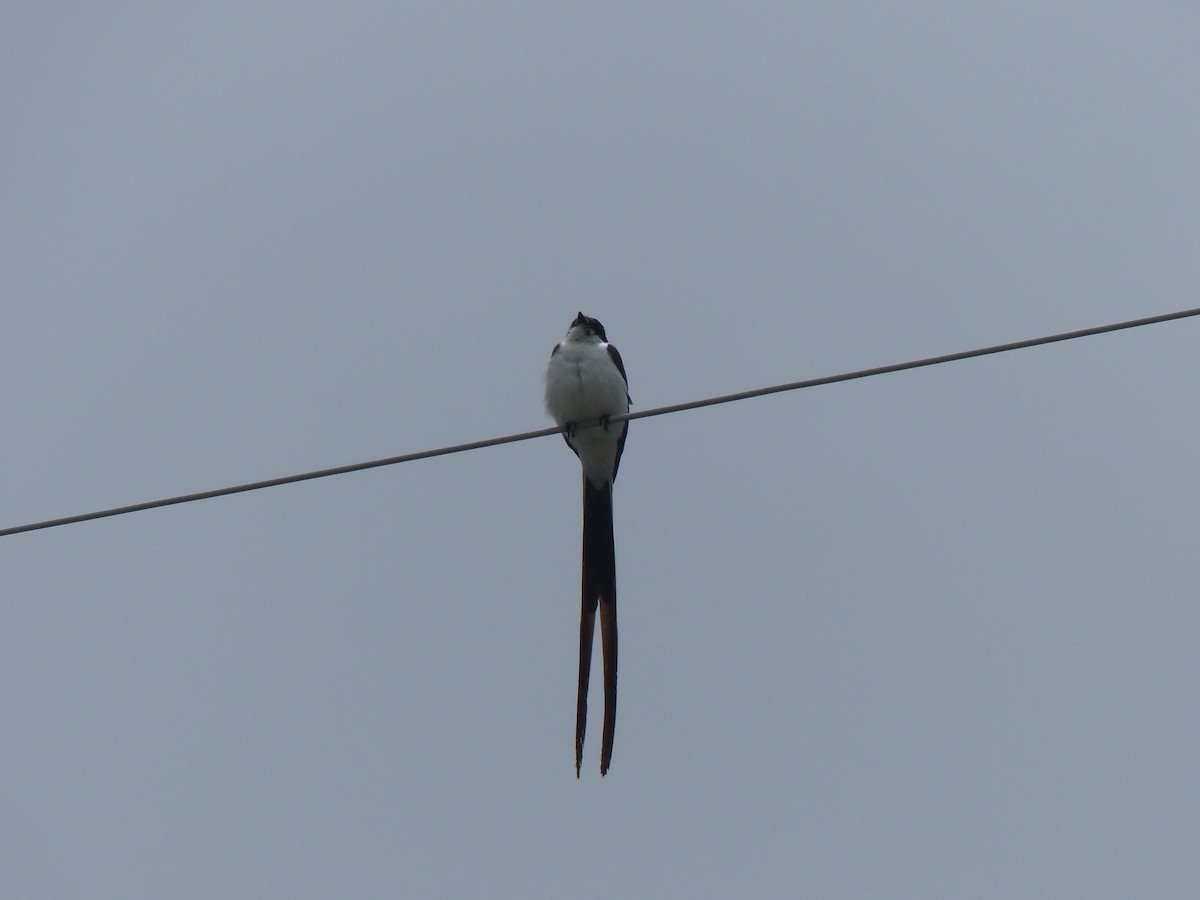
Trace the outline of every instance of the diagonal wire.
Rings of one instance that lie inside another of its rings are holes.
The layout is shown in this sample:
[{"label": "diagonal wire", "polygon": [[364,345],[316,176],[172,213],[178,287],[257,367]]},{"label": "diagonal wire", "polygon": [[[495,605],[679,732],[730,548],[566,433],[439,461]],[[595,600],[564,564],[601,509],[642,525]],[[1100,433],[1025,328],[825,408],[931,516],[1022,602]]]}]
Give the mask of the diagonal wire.
[{"label": "diagonal wire", "polygon": [[[1200,308],[1196,308],[981,348],[771,386],[614,416],[609,419],[611,423],[664,415],[784,392],[820,386],[1071,340],[1186,318],[1200,316]],[[560,433],[563,429],[552,427],[297,474],[138,503],[0,529],[0,537],[21,533],[289,484],[538,438]],[[577,423],[579,428],[594,427],[600,422]]]},{"label": "diagonal wire", "polygon": [[1087,337],[1190,317],[1200,316],[1200,308],[1196,308],[1057,334],[931,357],[761,388],[700,400],[682,403],[611,417],[611,423],[705,407],[782,392],[802,389],[957,361]]}]

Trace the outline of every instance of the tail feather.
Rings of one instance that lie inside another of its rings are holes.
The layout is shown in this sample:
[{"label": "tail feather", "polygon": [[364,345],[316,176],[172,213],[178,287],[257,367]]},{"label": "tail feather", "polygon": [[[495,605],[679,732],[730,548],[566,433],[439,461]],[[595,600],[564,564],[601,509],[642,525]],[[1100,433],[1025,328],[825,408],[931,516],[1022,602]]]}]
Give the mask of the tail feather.
[{"label": "tail feather", "polygon": [[577,779],[580,775],[587,715],[587,700],[592,654],[593,637],[597,604],[595,600],[588,602],[585,583],[585,592],[581,610],[577,711],[575,751]]},{"label": "tail feather", "polygon": [[615,726],[617,687],[617,630],[616,607],[615,550],[613,535],[612,488],[611,483],[596,488],[585,476],[583,480],[583,547],[579,684],[577,706],[576,752],[577,778],[582,764],[582,750],[586,725],[587,699],[595,618],[599,607],[602,639],[605,706],[601,759],[601,775],[606,774],[610,764]]}]

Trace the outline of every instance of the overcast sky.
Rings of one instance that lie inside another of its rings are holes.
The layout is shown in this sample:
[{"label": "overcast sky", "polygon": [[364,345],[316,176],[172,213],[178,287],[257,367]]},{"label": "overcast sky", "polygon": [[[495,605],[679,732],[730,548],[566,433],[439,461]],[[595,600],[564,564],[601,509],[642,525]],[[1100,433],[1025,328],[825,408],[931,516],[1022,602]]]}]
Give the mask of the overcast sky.
[{"label": "overcast sky", "polygon": [[[632,423],[616,491],[621,690],[612,771],[601,780],[596,716],[578,781],[573,756],[580,510],[578,462],[556,437],[0,539],[0,894],[7,898],[639,897],[1194,897],[1200,878],[1200,608],[1197,587],[1199,319]],[[1200,279],[1200,13],[1194,3],[439,3],[8,3],[0,14],[0,319],[3,431],[0,527],[543,427],[542,376],[548,354],[579,309],[601,320],[624,357],[636,409],[1197,306]]]}]

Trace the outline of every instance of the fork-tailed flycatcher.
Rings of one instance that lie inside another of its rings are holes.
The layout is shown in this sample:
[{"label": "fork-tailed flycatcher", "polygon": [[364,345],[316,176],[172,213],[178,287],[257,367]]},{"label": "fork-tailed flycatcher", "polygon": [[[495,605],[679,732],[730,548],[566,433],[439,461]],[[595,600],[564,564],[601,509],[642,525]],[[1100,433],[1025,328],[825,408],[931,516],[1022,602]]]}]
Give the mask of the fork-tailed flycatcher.
[{"label": "fork-tailed flycatcher", "polygon": [[[605,708],[600,770],[604,776],[610,765],[615,724],[617,676],[617,625],[612,490],[626,438],[627,421],[609,425],[609,417],[628,413],[630,406],[626,375],[620,354],[608,341],[602,323],[579,312],[562,342],[555,346],[546,371],[545,408],[563,431],[564,439],[580,460],[583,476],[582,595],[576,729],[576,769],[579,778],[587,715],[587,698],[596,612],[599,607],[602,640]],[[582,428],[583,423],[599,421],[599,425]]]}]

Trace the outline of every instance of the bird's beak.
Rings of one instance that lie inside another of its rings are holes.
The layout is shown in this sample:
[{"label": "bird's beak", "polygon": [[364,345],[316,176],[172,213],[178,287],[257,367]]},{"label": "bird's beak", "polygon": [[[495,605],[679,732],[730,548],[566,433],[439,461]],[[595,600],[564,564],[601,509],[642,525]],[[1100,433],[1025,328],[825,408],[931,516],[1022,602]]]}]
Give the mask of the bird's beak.
[{"label": "bird's beak", "polygon": [[587,318],[582,312],[578,312],[576,319],[572,323],[572,327],[578,326],[586,324]]}]

